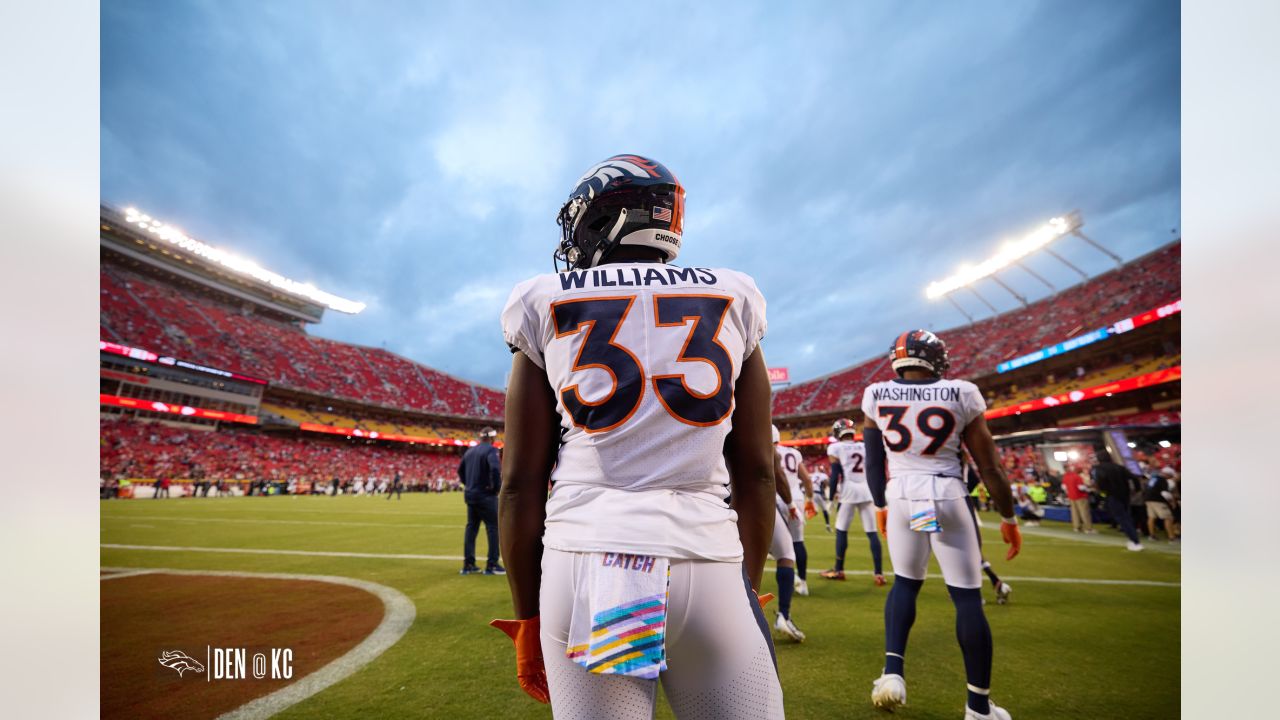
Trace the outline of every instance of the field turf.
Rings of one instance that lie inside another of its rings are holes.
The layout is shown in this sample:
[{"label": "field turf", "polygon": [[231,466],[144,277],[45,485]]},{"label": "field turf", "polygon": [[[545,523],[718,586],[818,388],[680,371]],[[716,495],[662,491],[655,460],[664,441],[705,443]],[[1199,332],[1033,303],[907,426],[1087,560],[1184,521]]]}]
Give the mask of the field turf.
[{"label": "field turf", "polygon": [[[458,576],[465,509],[460,494],[406,494],[402,500],[355,496],[139,499],[101,503],[101,565],[340,575],[372,581],[400,590],[416,604],[417,620],[399,643],[349,678],[276,716],[283,718],[548,718],[551,712],[522,694],[515,682],[513,649],[505,636],[485,625],[492,618],[512,615],[504,577]],[[987,516],[984,540],[995,568],[1015,588],[1010,605],[998,606],[989,585],[983,588],[995,644],[993,699],[1018,718],[1174,718],[1180,715],[1180,556],[1177,547],[1153,542],[1146,553],[1127,553],[1118,532],[1101,527],[1097,536],[1081,537],[1053,523],[1026,529],[1023,555],[1006,563],[995,518]],[[811,597],[796,597],[792,616],[809,637],[802,645],[776,641],[788,718],[888,718],[870,705],[869,690],[882,662],[884,588],[874,588],[869,575],[853,575],[844,583],[821,580],[817,574],[832,564],[834,543],[818,516],[807,527]],[[923,590],[907,656],[908,704],[894,715],[909,720],[962,719],[965,687],[961,655],[954,639],[954,613],[935,564]],[[438,559],[220,553],[113,548],[108,545],[307,551],[448,556]],[[868,571],[871,563],[864,537],[851,535],[848,568]],[[766,571],[765,591],[776,591],[772,572]],[[662,703],[657,717],[673,717]],[[484,532],[477,548],[483,565]]]}]

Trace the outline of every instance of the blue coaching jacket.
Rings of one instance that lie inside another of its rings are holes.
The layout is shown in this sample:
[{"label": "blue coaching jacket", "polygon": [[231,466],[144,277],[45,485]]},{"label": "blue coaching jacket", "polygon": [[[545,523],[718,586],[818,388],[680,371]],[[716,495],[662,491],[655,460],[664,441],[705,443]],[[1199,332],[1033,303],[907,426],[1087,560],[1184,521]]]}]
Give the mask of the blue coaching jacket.
[{"label": "blue coaching jacket", "polygon": [[464,498],[466,502],[473,502],[497,495],[500,485],[500,476],[501,466],[497,448],[491,444],[481,443],[467,450],[459,464],[458,473],[460,481],[464,487]]}]

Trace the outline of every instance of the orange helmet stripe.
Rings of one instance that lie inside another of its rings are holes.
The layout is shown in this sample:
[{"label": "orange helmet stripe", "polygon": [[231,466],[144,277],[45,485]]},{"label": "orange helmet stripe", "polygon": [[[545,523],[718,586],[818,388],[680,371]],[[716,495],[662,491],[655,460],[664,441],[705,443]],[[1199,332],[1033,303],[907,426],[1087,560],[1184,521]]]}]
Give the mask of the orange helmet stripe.
[{"label": "orange helmet stripe", "polygon": [[895,354],[895,359],[901,359],[907,357],[906,343],[909,337],[914,331],[906,331],[895,341],[895,346],[894,350]]}]

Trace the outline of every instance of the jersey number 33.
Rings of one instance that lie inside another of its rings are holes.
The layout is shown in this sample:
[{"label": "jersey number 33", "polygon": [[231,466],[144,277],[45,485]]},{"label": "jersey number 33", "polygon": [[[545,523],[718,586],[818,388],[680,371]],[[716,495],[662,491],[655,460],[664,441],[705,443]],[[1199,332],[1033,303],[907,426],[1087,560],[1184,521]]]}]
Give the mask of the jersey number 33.
[{"label": "jersey number 33", "polygon": [[552,303],[551,310],[556,339],[585,333],[571,371],[577,372],[593,368],[607,372],[612,378],[611,390],[600,399],[589,401],[581,395],[577,383],[560,389],[560,400],[575,424],[588,433],[604,432],[624,424],[639,408],[650,381],[658,399],[667,412],[678,421],[695,426],[712,426],[724,421],[731,411],[733,402],[733,367],[729,352],[716,340],[733,300],[728,296],[691,294],[653,295],[654,311],[652,315],[657,328],[688,326],[688,332],[676,362],[701,361],[714,368],[717,381],[715,389],[708,393],[701,393],[689,387],[683,374],[650,375],[633,351],[617,342],[617,335],[636,301],[636,296],[581,298]]}]

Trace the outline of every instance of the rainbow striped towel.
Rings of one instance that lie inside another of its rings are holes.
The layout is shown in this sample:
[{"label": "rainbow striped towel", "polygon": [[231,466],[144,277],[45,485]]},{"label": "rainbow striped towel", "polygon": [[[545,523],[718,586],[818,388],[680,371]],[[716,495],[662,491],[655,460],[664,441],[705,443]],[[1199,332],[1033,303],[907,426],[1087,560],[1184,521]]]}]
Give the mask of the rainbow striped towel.
[{"label": "rainbow striped towel", "polygon": [[625,675],[654,679],[666,668],[665,649],[665,632],[670,566],[666,558],[615,553],[591,553],[588,572],[576,594],[566,655],[592,673]]},{"label": "rainbow striped towel", "polygon": [[934,501],[930,500],[910,500],[910,529],[914,531],[932,533],[940,532],[941,529]]}]

